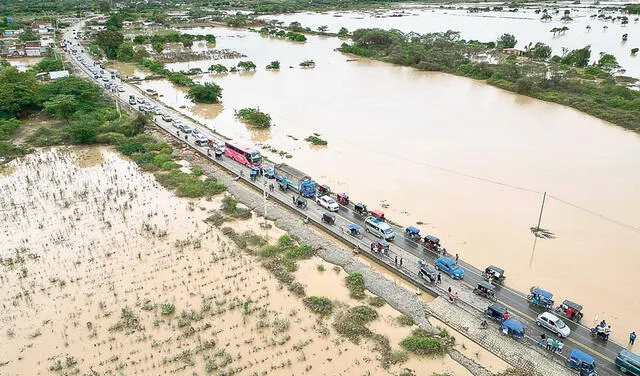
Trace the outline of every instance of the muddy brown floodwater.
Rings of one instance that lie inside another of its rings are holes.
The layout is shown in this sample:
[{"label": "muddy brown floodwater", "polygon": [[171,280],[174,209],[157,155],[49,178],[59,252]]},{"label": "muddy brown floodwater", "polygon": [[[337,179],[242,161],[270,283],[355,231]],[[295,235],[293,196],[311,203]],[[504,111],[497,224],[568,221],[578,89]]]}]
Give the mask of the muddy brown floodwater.
[{"label": "muddy brown floodwater", "polygon": [[[328,321],[323,323],[261,266],[256,258],[240,251],[219,231],[202,221],[221,205],[221,196],[208,200],[178,199],[155,183],[153,175],[141,173],[137,166],[105,148],[40,150],[13,162],[0,175],[0,256],[1,322],[0,362],[2,375],[99,374],[191,375],[220,374],[265,375],[270,374],[349,375],[365,371],[372,375],[397,374],[403,366],[423,371],[469,376],[469,372],[449,358],[427,359],[411,356],[406,364],[383,370],[370,343],[354,344],[336,335]],[[322,261],[315,259],[302,262],[296,276],[306,285],[308,293],[327,296],[349,306],[362,304],[349,299],[343,271],[335,272],[328,263],[322,274],[315,266]],[[398,350],[398,337],[410,332],[410,328],[397,328],[392,322],[400,313],[387,306],[380,308],[380,319],[371,325],[372,330],[390,337],[393,348]],[[256,219],[228,224],[238,231],[252,230],[273,240],[284,232],[274,227],[265,234]],[[320,327],[328,328],[328,334],[319,332]]]},{"label": "muddy brown floodwater", "polygon": [[[308,43],[292,43],[245,31],[222,28],[198,28],[184,32],[216,34],[218,48],[229,48],[244,54],[258,66],[257,72],[195,77],[199,81],[214,81],[223,87],[223,105],[193,105],[184,96],[184,92],[163,80],[141,82],[141,87],[164,92],[162,101],[197,119],[227,136],[266,144],[294,155],[285,161],[310,174],[317,182],[329,184],[335,192],[345,191],[372,208],[384,206],[388,216],[403,225],[420,223],[421,231],[438,236],[449,251],[480,268],[493,263],[506,269],[508,285],[525,292],[534,284],[553,292],[558,300],[570,299],[583,305],[587,325],[604,318],[615,326],[615,337],[622,342],[639,324],[632,313],[640,311],[640,299],[628,299],[628,288],[640,285],[640,258],[636,251],[640,236],[640,142],[638,135],[577,111],[565,107],[506,92],[477,81],[444,74],[423,72],[364,59],[357,59],[332,51],[342,43],[336,38],[309,36]],[[245,107],[258,107],[272,116],[275,125],[271,130],[256,132],[235,120],[233,110]],[[549,192],[541,226],[555,233],[556,239],[535,240],[529,229],[537,224],[543,191]],[[327,147],[315,148],[302,140],[315,131],[330,143]],[[207,68],[213,60],[170,64],[171,69]],[[265,71],[264,66],[273,60],[280,60],[282,68],[279,72]],[[312,58],[317,64],[315,69],[299,69],[299,62]],[[284,160],[264,148],[264,154],[276,161]],[[214,61],[233,66],[236,60]]]}]

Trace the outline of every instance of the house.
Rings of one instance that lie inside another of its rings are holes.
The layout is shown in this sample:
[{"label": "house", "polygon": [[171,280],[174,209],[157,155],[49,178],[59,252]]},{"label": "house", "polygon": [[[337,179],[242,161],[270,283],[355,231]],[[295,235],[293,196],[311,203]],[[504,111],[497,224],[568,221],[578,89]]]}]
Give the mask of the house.
[{"label": "house", "polygon": [[4,30],[3,32],[3,36],[14,36],[20,34],[21,30]]},{"label": "house", "polygon": [[505,48],[504,47],[503,52],[510,55],[520,56],[524,56],[526,53],[526,51],[517,49],[515,48]]},{"label": "house", "polygon": [[106,26],[102,25],[93,25],[88,27],[90,30],[99,31],[101,31],[106,30]]},{"label": "house", "polygon": [[26,56],[35,57],[41,56],[46,53],[48,47],[47,45],[43,45],[40,40],[36,41],[26,41],[23,45],[23,49],[24,53],[22,53]]},{"label": "house", "polygon": [[33,30],[38,29],[53,29],[53,24],[51,21],[47,21],[37,20],[33,22],[31,27]]},{"label": "house", "polygon": [[69,72],[68,70],[64,70],[62,71],[44,72],[36,74],[36,78],[41,81],[50,81],[69,76]]}]

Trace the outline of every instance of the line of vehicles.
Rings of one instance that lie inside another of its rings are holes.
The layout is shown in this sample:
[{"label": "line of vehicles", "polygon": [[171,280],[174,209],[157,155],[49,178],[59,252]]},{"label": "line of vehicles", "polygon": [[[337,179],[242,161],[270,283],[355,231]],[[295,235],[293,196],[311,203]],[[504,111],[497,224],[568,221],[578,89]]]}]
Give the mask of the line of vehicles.
[{"label": "line of vehicles", "polygon": [[[392,227],[386,222],[384,213],[379,210],[368,210],[364,203],[351,203],[347,193],[339,193],[332,198],[330,188],[326,185],[319,185],[307,174],[284,163],[275,164],[272,169],[264,166],[262,156],[255,146],[232,140],[224,141],[170,116],[157,105],[152,105],[146,98],[130,95],[128,103],[140,111],[154,114],[161,117],[162,121],[172,124],[178,134],[193,138],[196,145],[206,147],[208,155],[212,149],[217,159],[224,155],[249,168],[252,180],[260,176],[276,180],[281,191],[285,192],[291,190],[299,195],[293,197],[293,204],[302,209],[307,209],[307,199],[313,198],[319,206],[326,210],[322,216],[322,222],[331,225],[335,225],[335,214],[341,207],[350,208],[355,216],[363,221],[364,230],[378,238],[371,245],[371,251],[389,254],[389,243],[395,240],[396,234]],[[532,287],[527,299],[531,304],[545,310],[536,318],[536,323],[563,338],[569,336],[570,329],[558,315],[579,323],[582,318],[582,306],[567,299],[554,309],[553,294],[538,287]],[[500,330],[504,333],[517,339],[525,336],[525,328],[523,323],[505,314],[507,308],[496,301],[496,287],[503,284],[505,277],[504,270],[491,264],[481,273],[484,279],[473,289],[474,293],[485,297],[493,302],[486,310],[487,317],[501,321]],[[414,226],[408,226],[404,233],[405,238],[423,246],[424,250],[430,250],[443,255],[436,259],[433,266],[424,262],[420,263],[419,275],[422,279],[435,284],[439,270],[454,279],[464,279],[464,270],[458,264],[457,259],[448,258],[446,249],[440,245],[440,239],[432,235],[421,236],[420,229]],[[94,79],[102,81],[104,89],[123,93],[124,87],[115,83],[115,74],[108,71],[99,62],[95,62],[74,53],[78,61],[92,74]],[[595,359],[578,349],[574,349],[569,356],[568,365],[580,371],[581,376],[597,375]],[[624,349],[617,356],[615,364],[622,372],[640,376],[640,356]],[[348,234],[362,238],[362,227],[352,222],[348,227]],[[63,41],[69,49],[74,42]],[[82,51],[79,45],[76,50]]]}]

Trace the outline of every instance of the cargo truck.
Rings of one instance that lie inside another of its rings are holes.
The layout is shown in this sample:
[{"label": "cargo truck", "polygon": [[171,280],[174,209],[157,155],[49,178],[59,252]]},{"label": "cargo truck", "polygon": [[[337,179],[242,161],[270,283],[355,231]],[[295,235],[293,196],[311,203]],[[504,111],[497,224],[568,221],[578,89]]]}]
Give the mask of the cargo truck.
[{"label": "cargo truck", "polygon": [[302,197],[314,197],[316,194],[316,184],[308,175],[284,163],[274,165],[275,177],[283,185],[298,192]]}]

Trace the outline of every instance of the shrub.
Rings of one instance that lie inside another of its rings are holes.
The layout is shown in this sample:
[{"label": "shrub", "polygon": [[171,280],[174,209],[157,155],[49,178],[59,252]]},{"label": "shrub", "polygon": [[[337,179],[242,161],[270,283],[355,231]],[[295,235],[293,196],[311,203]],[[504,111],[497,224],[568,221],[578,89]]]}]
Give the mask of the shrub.
[{"label": "shrub", "polygon": [[404,338],[401,342],[400,345],[408,351],[421,355],[443,354],[445,349],[438,339],[431,337],[415,337],[412,336]]},{"label": "shrub", "polygon": [[207,178],[204,182],[191,174],[185,173],[177,169],[173,169],[167,172],[157,172],[155,175],[157,181],[163,186],[168,189],[175,189],[178,196],[187,197],[198,197],[215,195],[225,190],[226,186],[212,178]]},{"label": "shrub", "polygon": [[403,314],[396,318],[396,321],[402,326],[411,326],[415,324],[413,318],[407,315]]},{"label": "shrub", "polygon": [[22,156],[28,153],[30,151],[26,147],[13,144],[9,142],[0,141],[0,162],[5,162],[13,159],[17,157]]},{"label": "shrub", "polygon": [[364,325],[369,322],[375,320],[378,316],[377,312],[368,306],[357,306],[349,309],[345,312],[340,313],[336,318],[333,325],[337,332],[355,343],[359,343],[360,339],[370,337],[374,334]]},{"label": "shrub", "polygon": [[165,303],[161,305],[161,314],[164,315],[170,315],[174,313],[175,311],[175,305],[170,303]]},{"label": "shrub", "polygon": [[96,121],[90,120],[86,120],[69,126],[64,129],[64,131],[71,139],[74,143],[83,144],[91,144],[97,142],[97,134],[100,124]]},{"label": "shrub", "polygon": [[319,136],[315,134],[305,138],[305,141],[307,141],[314,145],[319,145],[323,146],[328,144],[328,142],[318,137]]},{"label": "shrub", "polygon": [[187,96],[192,101],[200,103],[219,103],[222,93],[222,88],[218,85],[214,83],[206,83],[203,85],[198,84],[190,86]]},{"label": "shrub", "polygon": [[135,153],[143,153],[147,151],[143,143],[136,139],[132,139],[130,138],[125,141],[121,143],[116,147],[122,153],[129,156]]},{"label": "shrub", "polygon": [[364,287],[364,281],[362,275],[359,273],[353,273],[344,278],[346,282],[348,288],[350,292],[350,297],[360,300],[365,298]]},{"label": "shrub", "polygon": [[271,61],[266,67],[266,69],[271,70],[279,70],[280,68],[280,62],[278,61]]},{"label": "shrub", "polygon": [[325,297],[311,296],[303,299],[304,304],[313,312],[317,314],[322,316],[326,316],[330,315],[333,309],[333,305],[330,299]]},{"label": "shrub", "polygon": [[0,120],[0,140],[5,140],[12,136],[15,131],[20,127],[20,123],[17,119],[13,118],[12,119],[6,120]]},{"label": "shrub", "polygon": [[252,126],[258,128],[267,128],[271,126],[271,116],[255,108],[244,108],[235,112],[235,116],[239,118],[243,121]]},{"label": "shrub", "polygon": [[368,300],[369,305],[373,306],[374,307],[378,307],[378,308],[383,306],[387,303],[386,302],[383,298],[376,296],[372,297],[371,296]]},{"label": "shrub", "polygon": [[48,146],[60,145],[64,143],[65,136],[62,131],[56,129],[52,129],[44,127],[40,127],[32,134],[27,138],[27,142],[35,146],[41,147]]}]

